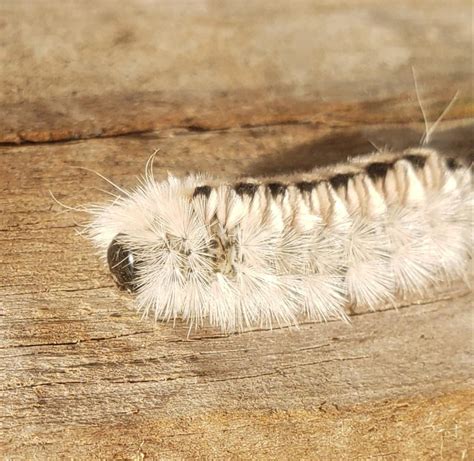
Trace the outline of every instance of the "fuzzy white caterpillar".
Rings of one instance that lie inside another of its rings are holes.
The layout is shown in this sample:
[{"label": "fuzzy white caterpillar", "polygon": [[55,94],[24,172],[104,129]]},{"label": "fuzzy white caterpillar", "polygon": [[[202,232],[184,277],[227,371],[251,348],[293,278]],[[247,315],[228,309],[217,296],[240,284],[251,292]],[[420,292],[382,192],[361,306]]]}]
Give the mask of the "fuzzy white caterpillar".
[{"label": "fuzzy white caterpillar", "polygon": [[140,186],[111,203],[93,209],[94,219],[87,231],[107,261],[118,285],[136,293],[138,308],[146,314],[152,311],[156,319],[167,320],[181,318],[196,325],[208,321],[226,331],[237,331],[249,326],[264,326],[295,323],[302,313],[311,319],[346,318],[345,307],[352,305],[365,305],[371,308],[427,289],[440,282],[467,278],[471,265],[472,211],[473,192],[470,166],[452,158],[445,158],[430,149],[412,149],[399,153],[379,153],[353,159],[347,163],[314,170],[310,173],[269,179],[245,179],[235,183],[222,183],[205,176],[173,177],[158,183],[149,172]]}]

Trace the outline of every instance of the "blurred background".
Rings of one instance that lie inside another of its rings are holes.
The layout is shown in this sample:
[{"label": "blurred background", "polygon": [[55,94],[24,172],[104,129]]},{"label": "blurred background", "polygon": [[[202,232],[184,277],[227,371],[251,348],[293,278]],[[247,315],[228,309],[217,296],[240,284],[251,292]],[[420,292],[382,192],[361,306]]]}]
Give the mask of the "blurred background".
[{"label": "blurred background", "polygon": [[[156,179],[198,171],[226,177],[263,175],[313,167],[385,147],[394,149],[417,145],[425,128],[411,69],[416,68],[420,96],[430,122],[436,120],[459,90],[459,95],[435,133],[431,145],[451,155],[473,154],[473,17],[471,0],[291,0],[173,0],[0,0],[0,267],[0,459],[276,459],[472,459],[472,299],[456,285],[429,299],[416,299],[416,307],[354,316],[352,326],[339,322],[302,324],[299,329],[258,330],[249,334],[225,336],[211,329],[193,331],[179,321],[174,327],[141,320],[134,308],[134,299],[116,289],[108,271],[88,241],[76,235],[89,216],[80,213],[80,207],[105,203],[115,191],[96,171],[123,188],[134,187],[150,155],[159,149],[153,163]],[[50,192],[71,210],[54,203]]]},{"label": "blurred background", "polygon": [[124,1],[2,0],[0,5],[0,108],[2,115],[0,142],[14,143],[72,139],[149,131],[171,127],[207,129],[305,121],[336,124],[342,123],[408,122],[421,119],[416,101],[411,67],[415,65],[423,96],[433,115],[438,115],[457,89],[461,90],[460,100],[450,113],[451,118],[472,116],[472,2],[464,0],[400,0],[396,2],[369,0],[345,1],[315,0],[276,1],[206,0],[130,0]]}]

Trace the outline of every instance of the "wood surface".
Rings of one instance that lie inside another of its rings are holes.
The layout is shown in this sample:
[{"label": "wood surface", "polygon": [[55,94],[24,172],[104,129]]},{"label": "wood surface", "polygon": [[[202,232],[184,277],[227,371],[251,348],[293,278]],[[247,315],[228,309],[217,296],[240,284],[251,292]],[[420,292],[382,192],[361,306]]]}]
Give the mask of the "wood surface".
[{"label": "wood surface", "polygon": [[42,142],[119,135],[175,127],[193,128],[202,130],[277,123],[311,122],[338,125],[352,123],[403,123],[422,119],[415,101],[411,66],[417,69],[424,98],[437,114],[458,88],[464,104],[459,104],[448,114],[449,118],[467,117],[472,110],[472,3],[468,0],[398,0],[390,5],[376,0],[255,0],[248,2],[237,0],[132,0],[119,2],[90,0],[5,0],[0,3],[0,143]]},{"label": "wood surface", "polygon": [[[357,153],[371,147],[364,139],[384,136],[390,145],[389,131],[367,126],[364,132],[346,130],[330,135],[316,126],[280,126],[201,133],[182,131],[73,142],[0,148],[0,170],[2,174],[2,258],[0,370],[1,381],[0,452],[9,459],[90,458],[140,459],[265,458],[349,459],[362,458],[412,459],[421,458],[467,459],[471,456],[472,378],[472,297],[462,285],[431,294],[399,309],[354,316],[350,325],[335,321],[328,324],[304,323],[299,327],[224,335],[210,328],[189,332],[185,325],[163,325],[140,319],[129,296],[117,290],[89,243],[75,232],[87,217],[64,209],[53,201],[48,191],[72,207],[106,199],[107,184],[83,166],[105,174],[120,185],[133,185],[151,151],[160,148],[155,164],[155,174],[162,178],[168,170],[179,174],[200,169],[213,170],[225,176],[293,167],[310,168],[323,152],[325,161],[341,157],[341,145],[352,139],[350,153]],[[456,153],[470,148],[469,138],[460,134],[472,131],[472,122],[445,124],[434,139],[434,145],[457,144]],[[395,127],[395,140],[409,142],[420,135],[419,127]]]},{"label": "wood surface", "polygon": [[419,65],[422,94],[429,120],[435,120],[459,88],[460,96],[434,135],[430,146],[450,155],[472,156],[474,124],[468,2],[402,1],[390,10],[376,1],[340,2],[296,2],[290,10],[284,2],[259,2],[245,8],[238,2],[162,2],[130,1],[119,10],[109,2],[81,2],[82,7],[43,0],[36,2],[2,2],[0,8],[3,70],[0,74],[0,243],[0,458],[9,460],[90,459],[298,459],[473,460],[473,337],[472,292],[460,282],[373,312],[361,311],[351,317],[351,324],[303,322],[299,325],[227,336],[210,327],[189,332],[186,324],[156,324],[134,312],[132,297],[118,290],[89,242],[78,234],[88,215],[62,207],[50,196],[73,208],[107,200],[113,188],[93,172],[101,173],[120,186],[133,186],[156,148],[155,177],[204,171],[226,178],[303,170],[372,151],[375,146],[400,149],[418,144],[424,128],[413,86],[411,64]]}]

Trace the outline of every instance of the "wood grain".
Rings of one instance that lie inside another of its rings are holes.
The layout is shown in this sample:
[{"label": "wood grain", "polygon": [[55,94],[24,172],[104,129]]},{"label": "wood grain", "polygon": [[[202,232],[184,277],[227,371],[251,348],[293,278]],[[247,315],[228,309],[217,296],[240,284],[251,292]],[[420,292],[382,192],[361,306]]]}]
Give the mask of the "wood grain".
[{"label": "wood grain", "polygon": [[[8,459],[199,459],[208,458],[253,459],[257,458],[346,459],[469,459],[472,455],[472,299],[465,287],[455,286],[400,308],[354,316],[350,325],[334,321],[328,324],[304,323],[299,327],[224,335],[211,328],[188,332],[186,325],[163,325],[140,319],[133,309],[133,299],[117,290],[88,242],[75,232],[85,217],[81,213],[67,212],[54,202],[48,192],[73,207],[107,199],[103,189],[113,191],[105,182],[82,166],[102,173],[121,186],[133,186],[152,150],[160,148],[154,170],[158,178],[170,171],[177,174],[206,169],[224,177],[305,168],[371,150],[367,138],[396,147],[415,143],[421,134],[421,125],[334,130],[305,125],[226,130],[200,133],[187,130],[169,130],[151,134],[63,143],[0,148],[1,194],[2,283],[0,289],[0,397],[0,453]],[[432,143],[457,154],[469,154],[473,122],[468,120],[444,123]]]},{"label": "wood grain", "polygon": [[457,89],[461,91],[459,102],[448,117],[461,118],[472,112],[472,6],[470,1],[399,0],[389,8],[382,2],[375,0],[341,1],[313,0],[283,1],[255,0],[251,2],[149,0],[130,0],[117,7],[110,2],[59,0],[17,0],[0,4],[0,56],[2,64],[0,75],[0,143],[46,142],[145,132],[172,127],[196,128],[202,130],[301,121],[330,125],[353,123],[402,123],[421,120],[415,96],[411,66],[417,68],[423,97],[435,114],[439,114]]},{"label": "wood grain", "polygon": [[349,324],[304,322],[298,327],[248,331],[238,335],[224,335],[211,327],[189,332],[186,324],[163,325],[138,317],[131,297],[118,290],[88,241],[78,234],[88,215],[60,206],[51,196],[73,208],[109,199],[113,188],[93,172],[101,173],[120,186],[133,187],[151,153],[160,148],[155,160],[156,178],[202,170],[227,179],[241,175],[268,175],[313,168],[380,148],[401,149],[419,144],[424,127],[410,67],[417,69],[421,97],[429,120],[436,120],[458,89],[459,97],[432,137],[431,146],[446,154],[472,157],[474,124],[472,81],[472,6],[470,1],[402,0],[389,4],[372,0],[344,1],[157,1],[97,2],[93,0],[22,0],[0,3],[0,458],[10,460],[103,459],[244,459],[308,459],[473,460],[473,342],[472,293],[465,285],[457,283],[373,312],[358,311]]}]

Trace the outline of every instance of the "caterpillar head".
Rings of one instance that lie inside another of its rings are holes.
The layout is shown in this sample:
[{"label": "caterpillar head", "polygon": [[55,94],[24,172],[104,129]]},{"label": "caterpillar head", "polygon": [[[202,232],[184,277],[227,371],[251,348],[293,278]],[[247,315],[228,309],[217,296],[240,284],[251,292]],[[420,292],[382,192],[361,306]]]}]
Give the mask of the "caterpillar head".
[{"label": "caterpillar head", "polygon": [[134,254],[120,241],[123,234],[117,234],[110,244],[107,250],[107,262],[113,278],[117,285],[122,289],[132,292],[136,291],[136,263]]}]

